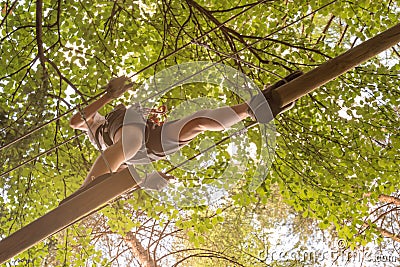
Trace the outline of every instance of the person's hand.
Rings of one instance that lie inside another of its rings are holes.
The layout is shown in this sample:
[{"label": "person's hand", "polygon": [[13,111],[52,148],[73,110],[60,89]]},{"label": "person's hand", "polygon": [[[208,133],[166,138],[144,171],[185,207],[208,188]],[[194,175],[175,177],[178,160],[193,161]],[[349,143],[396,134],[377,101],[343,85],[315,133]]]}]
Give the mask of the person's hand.
[{"label": "person's hand", "polygon": [[106,95],[111,98],[117,98],[119,97],[128,90],[132,88],[132,87],[137,84],[129,82],[129,78],[125,76],[120,76],[122,77],[112,78],[107,85],[103,87],[106,91]]},{"label": "person's hand", "polygon": [[159,191],[166,187],[169,183],[168,179],[172,179],[175,177],[164,174],[164,173],[159,172],[152,172],[152,173],[148,175],[144,178],[140,184],[140,187],[147,189],[149,189]]}]

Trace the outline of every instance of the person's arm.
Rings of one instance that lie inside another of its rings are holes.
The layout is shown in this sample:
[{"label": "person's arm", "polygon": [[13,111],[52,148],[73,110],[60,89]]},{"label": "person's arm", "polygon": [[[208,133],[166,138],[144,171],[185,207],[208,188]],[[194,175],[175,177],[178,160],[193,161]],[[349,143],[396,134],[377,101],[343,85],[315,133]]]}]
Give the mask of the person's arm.
[{"label": "person's arm", "polygon": [[86,123],[90,124],[92,122],[93,118],[97,111],[110,102],[114,99],[119,97],[126,91],[132,87],[133,83],[126,84],[129,79],[124,76],[111,79],[107,85],[102,88],[106,89],[107,93],[97,100],[87,106],[83,110],[84,114],[86,118],[86,121],[83,119],[79,111],[71,117],[70,121],[70,125],[73,129],[77,129],[86,130],[87,128]]},{"label": "person's arm", "polygon": [[[97,112],[99,110],[104,106],[113,100],[114,99],[107,94],[104,94],[104,95],[84,108],[83,111],[86,118],[86,121],[90,124],[92,121],[93,117]],[[74,129],[79,129],[83,130],[87,129],[87,127],[86,123],[83,119],[80,112],[78,111],[71,117],[70,122],[70,126]]]}]

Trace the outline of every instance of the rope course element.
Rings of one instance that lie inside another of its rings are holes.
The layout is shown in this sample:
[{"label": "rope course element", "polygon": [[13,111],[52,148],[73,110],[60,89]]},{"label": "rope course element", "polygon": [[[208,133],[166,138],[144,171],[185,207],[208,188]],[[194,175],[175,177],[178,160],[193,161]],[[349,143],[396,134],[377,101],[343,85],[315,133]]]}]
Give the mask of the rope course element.
[{"label": "rope course element", "polygon": [[[232,137],[237,136],[244,133],[245,132],[249,129],[257,125],[257,122],[252,122],[246,126],[242,129],[236,131],[225,137],[214,144],[200,151],[196,154],[178,164],[172,168],[166,171],[165,174],[167,174],[180,167],[199,156],[216,147],[222,143],[226,141]],[[63,228],[54,233],[53,235],[58,233],[62,231],[70,226],[74,224],[78,221],[82,220],[101,210],[113,202],[115,202],[120,200],[124,197],[123,196],[119,196],[119,197],[113,200],[112,202],[106,203],[98,208],[89,213],[83,217],[76,220],[67,225]],[[135,191],[139,189],[139,186],[135,186],[133,189],[126,193],[128,195],[132,194]]]},{"label": "rope course element", "polygon": [[[132,75],[128,78],[131,78],[141,73],[171,56],[182,50],[192,44],[194,44],[211,33],[224,26],[225,24],[258,5],[266,2],[269,0],[263,0],[258,2],[257,2],[228,19],[205,33],[194,39],[182,46],[178,48],[154,62],[143,68]],[[0,147],[0,151],[29,136],[52,122],[57,121],[66,115],[79,108],[79,104],[55,118],[43,124],[42,124],[19,137],[13,140],[4,146]],[[36,156],[22,163],[15,167],[0,174],[0,177],[11,172],[12,171],[23,166],[28,163],[43,155],[45,153],[41,153]],[[100,92],[89,99],[88,102],[90,102],[102,95],[105,92]],[[247,48],[243,48],[230,56],[232,57]],[[227,59],[229,57],[226,57],[216,63],[217,64]],[[56,148],[54,147],[50,149],[47,151],[49,152],[53,151]],[[148,99],[158,95],[156,94],[148,97]],[[283,27],[283,28],[271,34],[274,34],[279,31],[287,27]],[[249,47],[261,41],[261,40],[252,44]],[[270,35],[269,35],[263,39],[270,37]],[[197,73],[192,76],[199,74]],[[247,62],[247,64],[251,64]],[[299,20],[295,21],[298,22]]]},{"label": "rope course element", "polygon": [[84,132],[82,132],[78,134],[74,136],[73,136],[66,140],[58,144],[47,150],[42,152],[35,156],[29,159],[10,169],[0,174],[0,178],[1,177],[33,161],[40,157],[49,153],[53,151],[63,145],[75,139],[84,134]]},{"label": "rope course element", "polygon": [[[180,51],[192,44],[200,45],[199,40],[207,36],[213,32],[219,29],[229,22],[236,18],[242,14],[259,5],[268,1],[269,0],[263,0],[258,2],[257,2],[233,16],[215,27],[196,38],[193,39],[189,42],[178,48],[138,71],[129,77],[130,78],[134,77]],[[215,65],[229,58],[236,60],[253,67],[258,67],[251,63],[240,59],[234,56],[247,49],[253,46],[288,27],[297,23],[307,17],[336,2],[338,0],[333,0],[325,5],[282,27],[276,30],[264,37],[254,42],[231,54],[227,54],[219,51],[213,51],[224,56],[218,61],[214,63]],[[0,148],[0,151],[25,138],[49,124],[60,119],[66,115],[77,109],[81,110],[79,103],[78,105],[65,112],[59,116],[33,129],[22,136],[14,140]],[[190,161],[191,160],[206,152],[244,130],[243,129],[222,139],[213,145],[201,151],[195,155],[166,171],[166,173],[169,173]],[[69,139],[62,143],[22,163],[15,167],[0,174],[0,177],[7,174],[16,169],[19,168],[45,154],[49,153],[60,146],[76,138],[83,134],[81,133],[78,135]],[[100,92],[89,99],[88,102],[92,101],[102,95],[105,92]],[[147,100],[169,89],[169,87],[163,91],[147,98]],[[190,76],[185,79],[189,79],[192,77],[201,73],[201,71]],[[88,216],[105,207],[106,205],[98,209],[87,215]],[[252,123],[245,128],[253,127],[257,123]],[[97,144],[104,159],[104,155],[99,144]],[[105,161],[112,174],[112,172],[107,160]],[[171,86],[173,87],[185,80],[183,80]],[[88,123],[84,118],[86,124]]]},{"label": "rope course element", "polygon": [[[200,151],[196,154],[178,164],[172,168],[166,171],[165,174],[167,174],[180,167],[199,156],[216,147],[222,143],[226,141],[232,137],[240,135],[247,131],[249,129],[257,125],[259,123],[255,122],[252,122],[246,126],[242,129],[236,131],[225,137],[214,144]],[[106,203],[98,208],[89,213],[83,217],[67,225],[63,228],[54,233],[55,234],[56,234],[67,228],[75,223],[80,220],[84,219],[108,206],[111,202]],[[135,186],[133,189],[126,193],[128,195],[132,194],[135,191],[139,189],[139,186]],[[112,202],[115,202],[120,200],[124,197],[123,196],[119,196],[119,197],[113,200]]]},{"label": "rope course element", "polygon": [[[338,0],[334,0],[307,14],[292,22],[284,26],[283,26],[267,35],[233,53],[229,54],[217,51],[218,50],[211,50],[222,55],[221,59],[213,63],[210,67],[222,62],[227,59],[234,59],[250,66],[255,67],[255,65],[249,62],[244,61],[234,56],[268,38],[272,35],[277,33],[291,26],[325,8],[337,1]],[[268,0],[264,0],[255,3],[248,8],[243,10],[217,26],[205,33],[173,51],[138,71],[129,77],[129,79],[141,73],[171,56],[188,46],[192,44],[202,45],[196,42],[209,34],[222,27],[227,23],[242,14],[254,7],[267,1]],[[165,172],[167,174],[180,167],[202,154],[206,152],[232,137],[240,133],[245,129],[251,128],[258,123],[254,122],[243,129],[233,133],[230,135],[222,139],[213,145],[201,151],[195,155],[173,167]],[[79,104],[55,118],[35,128],[18,138],[0,148],[0,151],[23,139],[47,125],[62,118],[66,115],[77,109],[81,112],[82,110]],[[13,168],[6,171],[0,174],[1,177],[21,167],[46,154],[51,152],[62,145],[69,142],[82,135],[84,132],[81,133],[63,142],[27,160]],[[176,83],[156,94],[150,96],[143,101],[147,100],[162,93],[188,79],[199,74],[209,68],[207,68],[189,76],[183,80]],[[105,159],[104,154],[98,142],[97,145],[111,173],[112,171],[107,160]],[[88,102],[92,101],[102,95],[105,92],[100,92],[89,99]],[[88,126],[85,116],[81,113],[87,125]]]}]

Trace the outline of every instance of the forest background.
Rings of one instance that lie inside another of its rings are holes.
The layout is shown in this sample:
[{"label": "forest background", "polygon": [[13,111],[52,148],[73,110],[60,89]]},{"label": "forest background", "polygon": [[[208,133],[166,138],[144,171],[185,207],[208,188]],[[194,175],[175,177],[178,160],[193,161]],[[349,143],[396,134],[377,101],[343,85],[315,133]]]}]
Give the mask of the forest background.
[{"label": "forest background", "polygon": [[[243,72],[260,86],[274,82],[296,69],[306,72],[398,23],[400,8],[399,1],[325,1],[178,1],[8,1],[1,1],[0,40],[1,57],[0,72],[0,159],[2,164],[0,184],[0,237],[4,238],[57,206],[59,202],[79,187],[98,153],[81,133],[70,128],[68,122],[72,110],[99,95],[101,87],[113,77],[126,74],[139,83],[168,67],[191,61],[219,61]],[[375,260],[390,265],[400,261],[398,250],[400,228],[398,215],[400,202],[398,191],[400,151],[400,110],[399,49],[397,45],[299,100],[294,108],[275,120],[277,134],[275,158],[270,171],[261,186],[253,191],[237,188],[213,205],[182,208],[158,201],[140,190],[124,195],[97,213],[49,238],[17,256],[2,266],[294,266],[340,264],[350,255],[349,263],[362,266]],[[165,104],[171,110],[185,100],[200,97],[212,97],[228,105],[238,103],[239,99],[229,91],[203,86],[181,86],[163,96],[156,105]],[[218,179],[228,156],[222,145],[202,180],[191,172],[177,169],[173,174],[190,187],[193,180],[206,183],[207,179]],[[201,138],[216,142],[224,135],[206,132],[183,152],[188,158],[202,147]],[[336,256],[305,258],[305,252],[337,251]],[[130,96],[126,95],[102,110],[103,115],[119,103],[128,103]],[[248,171],[243,173],[243,185],[252,180],[253,170],[250,161]],[[248,135],[259,150],[256,131],[249,131]],[[208,160],[204,155],[191,164],[199,166]],[[169,167],[168,161],[162,161],[154,165],[160,169]],[[282,253],[277,259],[270,252]]]}]

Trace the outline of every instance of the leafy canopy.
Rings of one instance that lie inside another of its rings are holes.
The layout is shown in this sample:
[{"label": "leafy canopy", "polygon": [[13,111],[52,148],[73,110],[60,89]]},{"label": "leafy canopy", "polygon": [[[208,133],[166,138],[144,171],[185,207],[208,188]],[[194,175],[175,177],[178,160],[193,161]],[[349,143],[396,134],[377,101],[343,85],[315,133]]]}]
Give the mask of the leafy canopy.
[{"label": "leafy canopy", "polygon": [[[399,6],[397,1],[302,1],[264,1],[258,4],[244,4],[239,1],[158,2],[142,1],[46,1],[20,1],[3,3],[0,32],[2,63],[0,67],[0,90],[1,146],[5,145],[25,133],[88,100],[113,76],[127,74],[140,82],[165,68],[184,62],[205,60],[216,62],[226,54],[232,55],[222,62],[242,71],[260,85],[271,83],[295,69],[310,70],[365,40],[398,23]],[[375,201],[380,194],[389,194],[397,190],[400,147],[399,131],[399,54],[397,46],[338,78],[298,101],[295,108],[276,120],[278,133],[276,157],[272,169],[262,186],[254,192],[232,190],[221,205],[245,206],[259,202],[268,203],[272,186],[277,186],[284,201],[305,217],[318,219],[322,228],[334,225],[340,237],[348,239],[352,246],[374,240],[375,230],[371,227],[361,235],[356,235],[369,211],[369,203]],[[1,180],[0,236],[5,237],[57,206],[59,201],[79,187],[97,153],[84,137],[67,126],[69,113],[2,151],[1,158],[4,172],[72,137],[71,141],[3,176]],[[141,210],[161,223],[171,219],[176,226],[196,233],[211,229],[220,223],[220,219],[208,219],[203,207],[196,207],[179,214],[173,206],[160,203],[138,191],[118,205],[108,206],[102,213],[112,231],[123,234],[136,226],[132,211]],[[97,264],[106,264],[109,259],[95,245],[85,224],[81,223],[60,235],[50,238],[16,257],[15,265],[36,266],[39,262],[57,265],[65,261],[74,266],[90,261]],[[226,104],[235,104],[241,101],[231,94],[202,86],[175,89],[159,101],[173,109],[183,100],[203,96],[214,97]],[[221,148],[215,167],[207,173],[207,177],[217,177],[227,156]],[[38,34],[36,19],[36,5],[42,4],[42,32]],[[184,181],[195,178],[192,174],[178,169],[173,173]],[[185,154],[188,158],[199,149],[201,141],[195,141]],[[206,133],[201,137],[215,142],[223,135],[218,133]],[[253,178],[251,165],[242,175],[245,183]],[[161,169],[169,167],[169,162],[161,161],[154,166]],[[255,145],[259,145],[256,132],[248,132]],[[219,25],[247,8],[251,8],[223,25]],[[218,26],[220,27],[198,40],[193,40]],[[85,254],[71,247],[85,247]],[[194,234],[188,234],[193,242],[199,242]],[[268,36],[249,49],[249,44]],[[201,165],[205,157],[196,161],[194,165]],[[184,45],[178,52],[163,58]],[[38,52],[41,45],[43,49],[43,55]],[[111,110],[109,105],[102,112]]]}]

